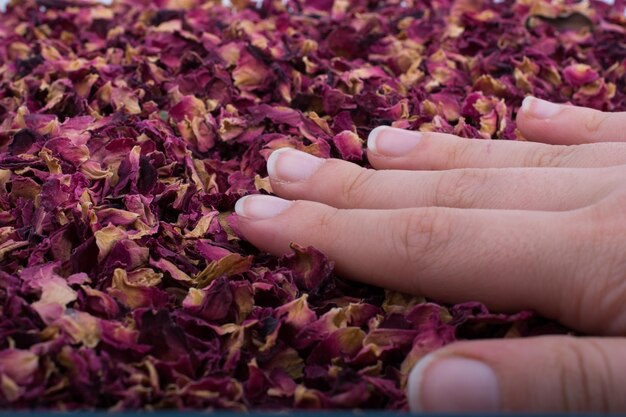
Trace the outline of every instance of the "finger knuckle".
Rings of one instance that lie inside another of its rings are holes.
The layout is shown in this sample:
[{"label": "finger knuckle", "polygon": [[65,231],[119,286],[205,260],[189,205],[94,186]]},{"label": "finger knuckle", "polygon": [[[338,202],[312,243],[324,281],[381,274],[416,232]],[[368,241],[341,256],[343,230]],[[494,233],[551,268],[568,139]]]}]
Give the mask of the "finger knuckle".
[{"label": "finger knuckle", "polygon": [[526,166],[551,167],[558,167],[567,166],[567,163],[572,154],[576,151],[576,147],[572,146],[558,146],[550,145],[545,147],[538,147],[533,151],[529,152],[525,164]]},{"label": "finger knuckle", "polygon": [[567,412],[596,411],[609,412],[611,402],[609,397],[614,381],[610,358],[607,351],[597,343],[591,340],[582,340],[571,337],[566,337],[558,355],[561,359],[560,381],[563,410]]},{"label": "finger knuckle", "polygon": [[[572,279],[567,281],[567,287],[561,290],[570,295],[562,300],[561,311],[571,314],[572,320],[583,328],[601,332],[605,334],[619,334],[626,331],[626,306],[623,301],[626,296],[626,244],[623,237],[626,233],[626,192],[622,195],[607,198],[607,202],[593,205],[580,211],[583,217],[575,217],[569,220],[564,230],[570,242],[575,242],[569,248],[568,254],[571,260]],[[622,210],[616,209],[621,205]]]},{"label": "finger knuckle", "polygon": [[[586,361],[587,373],[587,382],[590,390],[594,391],[589,393],[591,398],[597,401],[596,405],[589,408],[599,410],[605,413],[617,411],[612,409],[613,402],[611,398],[611,394],[612,388],[616,386],[617,378],[614,368],[611,364],[614,362],[608,349],[596,340],[590,339],[586,341],[588,348],[588,352],[587,357],[592,357],[591,361]],[[591,372],[593,372],[597,375],[591,381]]]},{"label": "finger knuckle", "polygon": [[318,230],[322,236],[333,236],[333,234],[337,228],[337,218],[341,210],[333,207],[327,207],[329,208],[320,213],[316,220],[313,230]]},{"label": "finger knuckle", "polygon": [[371,198],[371,193],[369,193],[369,188],[371,185],[373,177],[377,171],[366,169],[359,169],[356,173],[343,183],[341,192],[342,200],[346,206],[360,206],[364,199]]},{"label": "finger knuckle", "polygon": [[589,115],[584,124],[586,132],[588,139],[594,142],[600,141],[607,138],[603,138],[604,127],[607,121],[610,116],[609,113],[605,113],[600,111],[591,111]]},{"label": "finger knuckle", "polygon": [[[617,320],[626,316],[626,306],[623,302],[626,296],[626,251],[626,243],[624,239],[626,235],[626,187],[621,187],[606,197],[599,203],[591,207],[588,213],[588,222],[594,227],[588,231],[586,241],[590,253],[594,253],[600,262],[595,262],[595,271],[599,272],[605,279],[592,281],[595,289],[597,305],[602,306],[603,316],[613,318],[616,323],[624,320]],[[608,325],[614,320],[607,320]]]},{"label": "finger knuckle", "polygon": [[459,140],[449,146],[447,154],[447,158],[445,164],[448,167],[461,167],[465,165],[464,162],[465,161],[473,143],[469,140]]},{"label": "finger knuckle", "polygon": [[591,207],[595,209],[592,213],[592,219],[596,225],[606,231],[609,236],[613,236],[620,239],[619,242],[623,241],[623,237],[626,233],[626,185],[621,185],[616,189],[605,196],[599,203]]},{"label": "finger knuckle", "polygon": [[597,228],[605,228],[617,232],[622,236],[626,229],[626,185],[620,185],[614,190],[594,204],[584,209],[582,213],[588,223],[593,225]]},{"label": "finger knuckle", "polygon": [[412,210],[402,218],[395,222],[395,238],[393,239],[395,252],[410,268],[425,273],[432,268],[443,255],[444,251],[450,240],[450,227],[444,210],[436,207],[429,207]]},{"label": "finger knuckle", "polygon": [[475,207],[479,198],[482,194],[480,190],[487,185],[491,171],[487,169],[460,169],[458,170],[445,172],[441,173],[440,177],[436,185],[434,200],[436,206],[447,207]]},{"label": "finger knuckle", "polygon": [[598,253],[594,258],[602,259],[602,262],[596,263],[596,267],[588,271],[585,277],[580,280],[580,300],[577,306],[577,319],[579,323],[586,324],[588,328],[592,328],[604,334],[623,334],[626,329],[626,307],[623,302],[626,297],[626,283],[623,278],[626,274],[626,258],[624,254],[624,246],[612,250],[609,248],[602,253]]}]

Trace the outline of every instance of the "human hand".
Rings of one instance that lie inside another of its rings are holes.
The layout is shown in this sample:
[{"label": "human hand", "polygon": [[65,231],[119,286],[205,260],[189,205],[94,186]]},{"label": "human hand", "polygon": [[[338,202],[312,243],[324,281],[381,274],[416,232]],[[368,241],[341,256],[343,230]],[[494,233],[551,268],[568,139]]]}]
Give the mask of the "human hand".
[{"label": "human hand", "polygon": [[606,337],[584,338],[553,336],[511,340],[470,341],[451,344],[423,358],[409,375],[408,396],[412,411],[569,411],[626,412],[626,397],[622,391],[626,380],[626,339],[620,338],[626,330],[626,142],[626,113],[606,113],[527,98],[517,117],[518,126],[527,139],[546,143],[470,140],[445,134],[412,132],[388,128],[374,129],[368,141],[368,158],[375,170],[368,170],[351,163],[334,159],[323,160],[295,150],[274,151],[267,162],[273,191],[283,198],[255,195],[242,198],[236,205],[240,230],[253,245],[275,254],[288,253],[290,241],[317,247],[336,263],[337,273],[350,279],[452,303],[476,300],[499,312],[531,309],[581,332]]}]

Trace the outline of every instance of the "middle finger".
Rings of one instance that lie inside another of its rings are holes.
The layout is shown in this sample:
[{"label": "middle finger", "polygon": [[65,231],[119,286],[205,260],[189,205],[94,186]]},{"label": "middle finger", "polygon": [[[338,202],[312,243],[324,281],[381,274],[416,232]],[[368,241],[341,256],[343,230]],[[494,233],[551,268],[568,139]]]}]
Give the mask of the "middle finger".
[{"label": "middle finger", "polygon": [[286,147],[272,153],[267,161],[273,192],[285,198],[317,201],[339,208],[390,209],[433,206],[461,208],[512,209],[552,211],[563,211],[587,206],[605,197],[619,185],[624,167],[581,168],[476,168],[439,171],[410,171],[366,169],[352,163],[336,159],[322,159]]}]

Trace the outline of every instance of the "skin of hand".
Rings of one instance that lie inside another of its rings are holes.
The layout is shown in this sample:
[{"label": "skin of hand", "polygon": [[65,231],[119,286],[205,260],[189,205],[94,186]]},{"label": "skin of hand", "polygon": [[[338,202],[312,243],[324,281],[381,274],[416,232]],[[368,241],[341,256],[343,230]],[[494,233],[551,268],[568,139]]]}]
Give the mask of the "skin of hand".
[{"label": "skin of hand", "polygon": [[407,398],[412,411],[441,412],[473,411],[626,412],[626,301],[626,113],[607,113],[526,97],[517,116],[518,128],[529,141],[469,140],[446,134],[407,131],[384,126],[373,130],[368,139],[368,159],[375,170],[337,159],[320,159],[297,150],[281,149],[270,154],[267,167],[273,190],[279,196],[254,195],[241,198],[236,205],[239,227],[245,238],[258,247],[276,255],[289,253],[289,242],[315,246],[336,262],[336,272],[347,278],[451,303],[478,300],[495,311],[508,312],[530,308],[571,328],[597,337],[546,336],[511,340],[459,341],[423,357],[408,376]]}]

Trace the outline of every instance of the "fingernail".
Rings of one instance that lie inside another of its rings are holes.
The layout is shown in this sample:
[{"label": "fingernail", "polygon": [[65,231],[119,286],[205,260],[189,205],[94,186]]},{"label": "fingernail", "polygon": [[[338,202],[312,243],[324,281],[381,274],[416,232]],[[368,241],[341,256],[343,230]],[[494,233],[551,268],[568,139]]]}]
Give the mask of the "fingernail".
[{"label": "fingernail", "polygon": [[558,113],[562,110],[560,105],[530,96],[526,96],[523,101],[521,108],[522,112],[527,113],[532,116],[541,119],[546,119],[552,117]]},{"label": "fingernail", "polygon": [[273,152],[268,159],[267,164],[267,170],[270,177],[276,179],[283,181],[290,182],[304,181],[313,175],[325,161],[325,160],[303,152],[290,148],[282,148]]},{"label": "fingernail", "polygon": [[235,205],[235,212],[240,216],[254,220],[259,220],[268,219],[277,216],[291,206],[293,202],[272,196],[264,195],[251,195],[240,198]]},{"label": "fingernail", "polygon": [[409,375],[407,394],[411,411],[416,412],[480,412],[499,411],[500,394],[497,378],[493,370],[482,362],[476,360],[454,356],[442,357],[435,354],[429,354],[419,361]]},{"label": "fingernail", "polygon": [[418,144],[421,138],[421,133],[414,131],[409,131],[401,129],[393,128],[386,126],[380,126],[372,130],[368,138],[368,149],[372,152],[391,157],[397,157],[405,155]]}]

